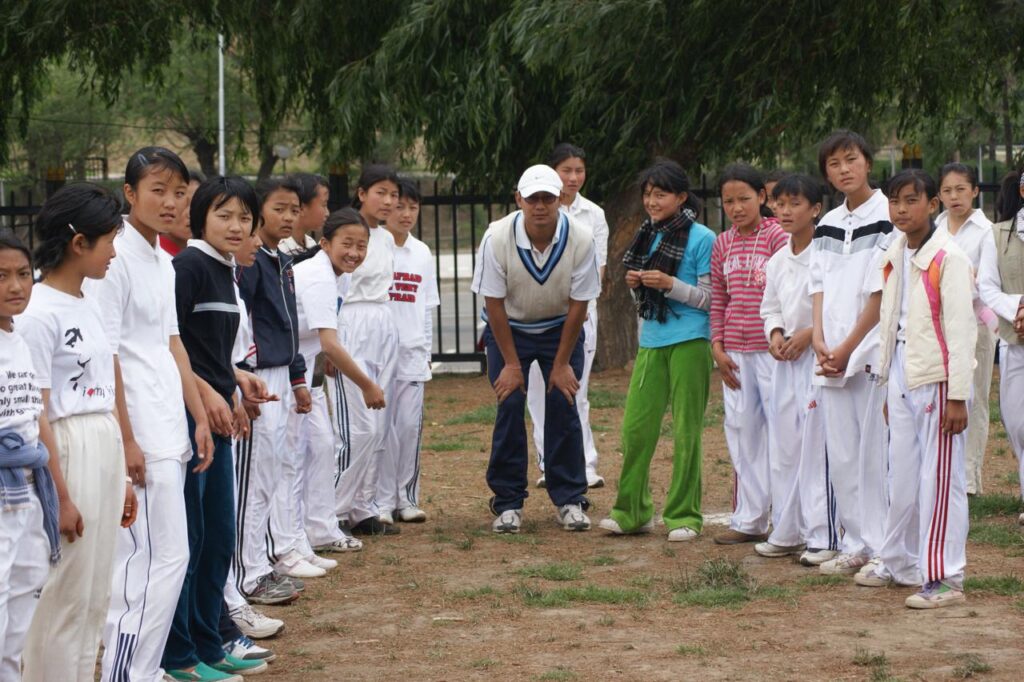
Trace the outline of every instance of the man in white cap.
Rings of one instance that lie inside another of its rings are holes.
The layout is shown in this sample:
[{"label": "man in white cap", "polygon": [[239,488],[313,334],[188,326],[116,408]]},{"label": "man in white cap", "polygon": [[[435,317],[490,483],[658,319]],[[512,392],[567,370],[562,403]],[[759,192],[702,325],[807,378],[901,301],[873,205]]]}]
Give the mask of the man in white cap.
[{"label": "man in white cap", "polygon": [[528,167],[519,180],[515,201],[520,209],[490,225],[481,243],[472,290],[484,297],[485,342],[489,378],[499,401],[486,480],[493,493],[490,510],[497,516],[491,527],[497,533],[518,533],[521,527],[523,502],[528,495],[528,455],[524,411],[526,396],[526,369],[536,360],[547,385],[544,455],[548,494],[557,509],[557,520],[567,531],[589,530],[586,471],[580,422],[574,402],[584,361],[582,329],[588,301],[600,295],[600,280],[592,233],[558,209],[562,182],[555,170],[542,164]]}]

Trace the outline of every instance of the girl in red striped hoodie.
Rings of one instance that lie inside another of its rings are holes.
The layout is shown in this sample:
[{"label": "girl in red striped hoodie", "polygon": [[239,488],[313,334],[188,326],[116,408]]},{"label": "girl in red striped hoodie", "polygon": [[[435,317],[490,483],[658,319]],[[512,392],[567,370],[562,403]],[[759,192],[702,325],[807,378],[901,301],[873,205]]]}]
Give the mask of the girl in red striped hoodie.
[{"label": "girl in red striped hoodie", "polygon": [[765,541],[770,519],[770,495],[769,440],[772,435],[767,417],[773,367],[759,312],[766,281],[765,268],[772,255],[785,245],[788,238],[768,208],[763,178],[759,171],[746,164],[731,164],[724,169],[718,183],[723,207],[733,226],[717,237],[712,250],[711,263],[712,301],[710,315],[713,357],[722,377],[726,438],[735,473],[733,512],[729,530],[714,538],[718,545]]}]

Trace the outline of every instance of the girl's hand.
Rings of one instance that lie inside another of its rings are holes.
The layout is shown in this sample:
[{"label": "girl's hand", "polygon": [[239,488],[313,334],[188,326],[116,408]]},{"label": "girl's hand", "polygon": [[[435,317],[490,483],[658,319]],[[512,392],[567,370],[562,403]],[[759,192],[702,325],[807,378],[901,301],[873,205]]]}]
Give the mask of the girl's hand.
[{"label": "girl's hand", "polygon": [[515,366],[505,365],[494,382],[493,387],[499,403],[503,402],[507,398],[515,391],[518,390],[525,393],[525,382],[521,367]]},{"label": "girl's hand", "polygon": [[815,354],[817,363],[819,366],[823,366],[829,357],[831,351],[825,343],[823,339],[815,335],[812,341],[812,347]]},{"label": "girl's hand", "polygon": [[942,425],[942,429],[944,433],[953,434],[958,434],[962,432],[966,429],[968,421],[968,415],[966,402],[962,400],[947,400]]},{"label": "girl's hand", "polygon": [[579,382],[573,370],[569,364],[563,365],[554,365],[551,370],[549,377],[548,393],[555,389],[562,393],[570,404],[574,404],[574,398],[579,389]]},{"label": "girl's hand", "polygon": [[295,410],[297,414],[306,414],[312,411],[312,403],[311,394],[308,388],[302,387],[294,392],[296,403]]},{"label": "girl's hand", "polygon": [[803,354],[811,343],[812,335],[812,328],[807,328],[802,330],[795,332],[791,338],[786,342],[782,348],[782,354],[785,360],[792,361],[798,360]]},{"label": "girl's hand", "polygon": [[[249,436],[251,429],[251,419],[249,415],[249,404],[243,400],[237,402],[234,408],[234,430],[238,438],[244,439]],[[259,407],[252,404],[252,408],[256,410],[257,417],[259,414]]]},{"label": "girl's hand", "polygon": [[657,270],[648,270],[640,272],[640,280],[643,285],[649,288],[664,291],[672,290],[673,282],[673,278],[665,273]]},{"label": "girl's hand", "polygon": [[785,361],[786,359],[783,355],[782,349],[786,343],[786,340],[781,330],[777,329],[772,331],[768,349],[773,358],[779,361]]},{"label": "girl's hand", "polygon": [[126,473],[134,485],[145,487],[146,483],[145,476],[146,471],[144,455],[136,441],[132,441],[124,444],[124,448],[126,464]]},{"label": "girl's hand", "polygon": [[631,270],[626,272],[625,277],[625,281],[628,287],[634,289],[641,285],[641,271],[635,271]]},{"label": "girl's hand", "polygon": [[130,527],[135,521],[137,516],[138,506],[137,498],[132,485],[126,483],[126,487],[122,517],[121,522],[121,527],[126,528]]},{"label": "girl's hand", "polygon": [[712,345],[712,352],[714,360],[718,367],[723,381],[727,388],[734,390],[740,389],[740,382],[738,376],[738,366],[726,352],[720,342]]},{"label": "girl's hand", "polygon": [[206,407],[208,421],[213,432],[226,437],[232,437],[234,430],[234,416],[232,410],[223,397],[218,394],[214,394],[207,399],[204,403]]},{"label": "girl's hand", "polygon": [[371,409],[382,409],[386,406],[383,389],[375,383],[370,387],[364,390],[363,391],[363,396],[366,406]]},{"label": "girl's hand", "polygon": [[200,460],[199,464],[193,468],[193,473],[201,473],[205,471],[212,465],[214,453],[214,446],[213,441],[208,423],[197,423],[195,427],[194,436],[197,454]]},{"label": "girl's hand", "polygon": [[59,501],[59,532],[66,538],[69,543],[73,543],[76,538],[84,536],[84,523],[83,518],[76,506],[69,497]]}]

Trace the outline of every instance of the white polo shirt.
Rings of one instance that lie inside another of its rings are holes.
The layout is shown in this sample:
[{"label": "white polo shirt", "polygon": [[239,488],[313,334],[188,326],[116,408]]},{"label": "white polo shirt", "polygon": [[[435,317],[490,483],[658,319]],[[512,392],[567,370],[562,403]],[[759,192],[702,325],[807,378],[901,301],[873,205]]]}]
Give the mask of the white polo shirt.
[{"label": "white polo shirt", "polygon": [[26,312],[16,318],[16,327],[30,347],[39,388],[50,390],[47,417],[52,421],[75,415],[113,412],[115,408],[115,389],[113,357],[99,310],[91,296],[78,297],[70,295],[45,284],[39,284],[34,287]]},{"label": "white polo shirt", "polygon": [[[985,215],[981,209],[974,209],[956,234],[951,236],[953,241],[969,257],[976,278],[980,266],[982,247],[983,242],[992,240],[992,223]],[[948,211],[944,211],[936,219],[936,229],[948,232]]]},{"label": "white polo shirt", "polygon": [[150,245],[125,217],[123,230],[115,239],[116,256],[103,280],[85,280],[83,293],[94,298],[102,315],[111,351],[119,357],[128,412],[135,438],[148,461],[171,459],[189,460],[191,456],[180,373],[169,348],[171,336],[179,336],[175,303],[175,273],[169,256],[157,245]]},{"label": "white polo shirt", "polygon": [[[855,325],[871,294],[882,290],[883,280],[880,263],[892,239],[888,200],[880,190],[874,190],[870,199],[851,211],[846,201],[826,214],[818,224],[810,250],[808,293],[823,293],[822,319],[826,346],[831,348],[845,340]],[[878,364],[878,332],[877,325],[864,338],[851,355],[844,377],[832,378],[814,375],[815,385],[843,386],[845,379]]]},{"label": "white polo shirt", "polygon": [[370,237],[364,262],[352,273],[346,302],[353,303],[364,302],[387,303],[394,273],[394,238],[384,227],[375,227],[370,229]]},{"label": "white polo shirt", "polygon": [[316,355],[322,351],[319,336],[319,329],[338,330],[338,317],[349,280],[346,275],[336,275],[330,260],[326,252],[320,251],[312,257],[293,267],[296,295],[299,347],[299,351],[305,359],[307,385],[311,384]]}]

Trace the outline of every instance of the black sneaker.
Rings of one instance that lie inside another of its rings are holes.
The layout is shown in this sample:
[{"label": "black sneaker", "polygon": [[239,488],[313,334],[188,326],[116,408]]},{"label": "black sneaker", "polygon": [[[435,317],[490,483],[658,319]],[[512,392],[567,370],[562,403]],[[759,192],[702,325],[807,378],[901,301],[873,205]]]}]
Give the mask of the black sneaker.
[{"label": "black sneaker", "polygon": [[353,535],[375,536],[386,535],[397,535],[401,532],[399,527],[381,522],[378,517],[374,516],[366,519],[352,526],[351,531]]}]

